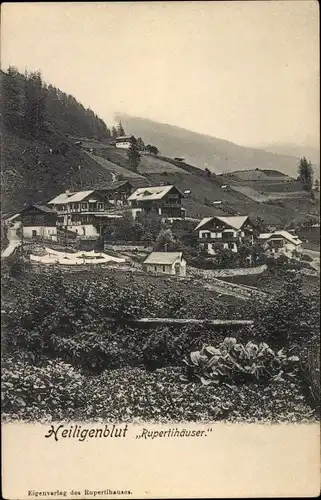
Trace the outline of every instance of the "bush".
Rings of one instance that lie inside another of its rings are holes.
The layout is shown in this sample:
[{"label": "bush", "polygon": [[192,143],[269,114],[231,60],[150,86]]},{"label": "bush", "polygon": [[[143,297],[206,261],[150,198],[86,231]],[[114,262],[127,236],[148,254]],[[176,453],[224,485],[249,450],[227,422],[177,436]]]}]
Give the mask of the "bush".
[{"label": "bush", "polygon": [[277,382],[281,382],[289,380],[297,374],[299,358],[296,356],[286,356],[282,349],[276,353],[265,343],[258,344],[253,342],[248,342],[245,346],[241,343],[237,343],[236,339],[227,337],[221,344],[216,347],[204,345],[200,351],[191,352],[188,358],[184,360],[187,366],[187,377],[186,381],[198,379],[205,385],[223,382],[248,382],[255,381],[266,382],[270,380]]},{"label": "bush", "polygon": [[258,299],[247,306],[251,311],[251,315],[255,321],[255,329],[257,337],[262,339],[274,347],[282,347],[286,345],[301,345],[313,337],[320,328],[320,295],[314,292],[307,295],[303,293],[301,277],[297,274],[287,273],[284,272],[283,277],[284,283],[283,288],[279,294],[271,294],[263,299]]},{"label": "bush", "polygon": [[60,360],[43,360],[42,365],[34,366],[17,355],[13,358],[8,357],[2,367],[2,406],[3,418],[30,420],[73,419],[86,402],[86,392],[84,388],[84,377],[72,367]]},{"label": "bush", "polygon": [[3,274],[7,274],[11,277],[16,279],[20,279],[23,274],[30,269],[30,262],[18,249],[9,256],[6,259],[3,266],[2,271]]}]

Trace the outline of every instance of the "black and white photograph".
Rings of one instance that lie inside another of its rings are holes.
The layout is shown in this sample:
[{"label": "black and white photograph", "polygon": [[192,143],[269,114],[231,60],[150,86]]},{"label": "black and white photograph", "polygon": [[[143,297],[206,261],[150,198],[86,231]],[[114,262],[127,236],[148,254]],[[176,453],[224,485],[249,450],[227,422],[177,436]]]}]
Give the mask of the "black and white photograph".
[{"label": "black and white photograph", "polygon": [[[1,100],[1,267],[2,425],[43,424],[45,445],[58,447],[62,438],[75,438],[86,446],[89,429],[95,429],[90,437],[99,438],[104,432],[125,439],[130,425],[143,425],[142,439],[160,437],[150,426],[158,425],[165,438],[204,436],[214,424],[319,425],[320,412],[320,239],[319,14],[317,1],[278,1],[184,2],[4,3],[2,9]],[[25,495],[36,499],[37,490]]]}]

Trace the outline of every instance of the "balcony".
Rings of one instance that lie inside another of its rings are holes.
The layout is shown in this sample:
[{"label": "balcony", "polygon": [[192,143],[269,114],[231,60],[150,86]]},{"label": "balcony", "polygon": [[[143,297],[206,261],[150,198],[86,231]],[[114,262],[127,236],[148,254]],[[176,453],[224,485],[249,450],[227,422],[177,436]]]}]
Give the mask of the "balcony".
[{"label": "balcony", "polygon": [[171,202],[162,203],[162,207],[165,208],[181,208],[181,203],[177,202],[173,202],[175,201]]},{"label": "balcony", "polygon": [[114,207],[110,207],[106,208],[102,207],[99,208],[95,207],[88,207],[84,208],[80,208],[74,209],[68,208],[63,210],[58,208],[56,212],[60,215],[75,214],[89,214],[105,212],[109,209],[110,210],[114,210]]},{"label": "balcony", "polygon": [[232,242],[239,243],[241,238],[238,236],[224,236],[220,238],[216,237],[217,238],[207,237],[198,238],[198,241],[201,243],[216,243],[214,242],[221,243],[228,243]]}]

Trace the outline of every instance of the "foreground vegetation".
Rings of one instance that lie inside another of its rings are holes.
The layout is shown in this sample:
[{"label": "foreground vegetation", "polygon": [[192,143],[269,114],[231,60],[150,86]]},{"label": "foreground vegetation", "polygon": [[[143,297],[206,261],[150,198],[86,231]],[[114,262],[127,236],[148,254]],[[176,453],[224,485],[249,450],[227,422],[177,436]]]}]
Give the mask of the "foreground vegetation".
[{"label": "foreground vegetation", "polygon": [[[128,277],[126,284],[110,271],[78,280],[51,271],[34,274],[23,266],[5,269],[3,286],[2,345],[3,419],[48,420],[67,420],[158,421],[206,421],[226,419],[230,421],[311,421],[318,416],[320,395],[319,372],[319,296],[302,294],[299,278],[287,277],[283,291],[261,302],[252,300],[246,304],[222,304],[205,295],[200,298],[188,286],[178,291],[169,283],[158,289],[147,280],[144,286],[132,277]],[[215,330],[211,327],[157,327],[141,329],[131,322],[134,318],[165,315],[169,317],[242,318],[255,320],[254,327],[235,331],[228,329]]]}]

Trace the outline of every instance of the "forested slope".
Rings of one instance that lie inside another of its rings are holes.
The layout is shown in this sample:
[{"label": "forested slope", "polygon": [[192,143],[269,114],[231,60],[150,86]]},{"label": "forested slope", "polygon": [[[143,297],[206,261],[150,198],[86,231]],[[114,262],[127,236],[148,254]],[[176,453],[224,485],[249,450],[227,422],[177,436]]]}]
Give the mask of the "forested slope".
[{"label": "forested slope", "polygon": [[1,142],[2,146],[1,165],[1,197],[2,213],[18,210],[27,202],[44,202],[65,189],[84,189],[103,181],[109,181],[113,178],[110,173],[91,158],[65,136],[68,134],[84,135],[101,140],[108,139],[111,133],[107,126],[93,111],[86,109],[71,96],[64,93],[52,86],[43,84],[40,73],[21,74],[11,67],[7,73],[1,72]]}]

